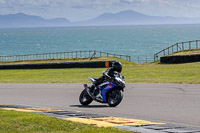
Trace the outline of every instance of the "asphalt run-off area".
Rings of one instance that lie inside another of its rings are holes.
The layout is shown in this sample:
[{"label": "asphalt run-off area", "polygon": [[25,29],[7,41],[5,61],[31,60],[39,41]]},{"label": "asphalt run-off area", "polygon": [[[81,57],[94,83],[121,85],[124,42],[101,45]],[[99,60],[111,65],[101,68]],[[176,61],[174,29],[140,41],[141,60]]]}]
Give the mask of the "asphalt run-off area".
[{"label": "asphalt run-off area", "polygon": [[[167,84],[145,83],[131,83],[127,84],[124,93],[124,97],[120,105],[116,107],[110,107],[106,104],[102,104],[95,102],[88,106],[84,106],[80,105],[79,100],[79,96],[83,88],[83,84],[77,83],[64,83],[60,84],[54,83],[49,83],[35,84],[29,83],[25,84],[17,83],[19,84],[11,83],[2,83],[0,86],[0,104],[4,107],[3,105],[8,105],[27,106],[37,108],[49,108],[53,109],[62,110],[59,112],[49,111],[55,116],[61,114],[61,115],[74,114],[71,112],[76,112],[74,115],[79,117],[80,111],[82,116],[83,117],[72,118],[68,116],[66,119],[74,121],[82,121],[82,118],[91,118],[89,124],[93,123],[93,119],[95,121],[111,122],[111,124],[118,124],[119,127],[122,121],[129,121],[129,125],[127,123],[120,127],[129,130],[144,132],[142,131],[149,132],[196,132],[194,133],[200,132],[200,84]],[[147,124],[143,127],[134,126],[134,130],[127,126],[133,126],[131,124],[135,119],[140,120],[144,120],[148,122],[152,122],[154,123]],[[117,123],[114,121],[121,121]],[[89,115],[91,117],[86,117]]]}]

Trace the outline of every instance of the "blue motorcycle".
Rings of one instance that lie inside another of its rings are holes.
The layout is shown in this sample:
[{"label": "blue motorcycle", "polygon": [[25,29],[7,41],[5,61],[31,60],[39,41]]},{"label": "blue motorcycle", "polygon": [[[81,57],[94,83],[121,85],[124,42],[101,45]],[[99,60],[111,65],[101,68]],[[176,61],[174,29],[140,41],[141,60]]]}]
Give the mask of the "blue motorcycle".
[{"label": "blue motorcycle", "polygon": [[[79,99],[80,103],[83,105],[88,105],[94,100],[101,103],[109,103],[107,104],[111,107],[115,107],[116,106],[122,101],[123,97],[123,92],[125,87],[125,83],[124,78],[120,73],[116,72],[115,71],[114,78],[111,79],[113,80],[104,80],[104,82],[96,87],[91,93],[89,90],[89,88],[87,84],[84,84],[84,88],[85,88],[81,93]],[[94,78],[88,78],[92,83],[95,82],[96,79]]]}]

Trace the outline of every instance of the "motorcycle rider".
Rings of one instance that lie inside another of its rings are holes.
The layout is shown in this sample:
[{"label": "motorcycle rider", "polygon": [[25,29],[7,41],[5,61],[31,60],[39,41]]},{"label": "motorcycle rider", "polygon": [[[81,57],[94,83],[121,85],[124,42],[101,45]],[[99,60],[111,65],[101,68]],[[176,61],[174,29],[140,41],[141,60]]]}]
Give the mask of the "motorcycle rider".
[{"label": "motorcycle rider", "polygon": [[112,63],[112,67],[109,67],[104,73],[103,71],[103,76],[102,76],[99,78],[95,80],[97,81],[93,82],[93,85],[89,87],[89,92],[91,93],[95,88],[95,86],[98,90],[100,88],[96,87],[101,84],[101,82],[102,84],[104,80],[111,80],[111,82],[114,78],[114,75],[115,71],[119,73],[121,73],[122,69],[122,64],[120,62],[116,61]]}]

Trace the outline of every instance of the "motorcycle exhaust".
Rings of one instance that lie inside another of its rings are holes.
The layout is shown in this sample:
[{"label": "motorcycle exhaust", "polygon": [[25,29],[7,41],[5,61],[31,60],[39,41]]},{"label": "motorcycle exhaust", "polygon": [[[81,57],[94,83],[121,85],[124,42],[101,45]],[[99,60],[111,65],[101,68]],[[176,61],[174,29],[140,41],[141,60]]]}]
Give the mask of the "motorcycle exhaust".
[{"label": "motorcycle exhaust", "polygon": [[85,88],[89,96],[94,100],[95,100],[95,97],[90,93],[89,88],[87,84],[84,84],[84,88]]},{"label": "motorcycle exhaust", "polygon": [[84,88],[85,88],[88,94],[92,99],[100,102],[105,102],[103,100],[92,95],[89,90],[90,89],[87,84],[84,84]]}]

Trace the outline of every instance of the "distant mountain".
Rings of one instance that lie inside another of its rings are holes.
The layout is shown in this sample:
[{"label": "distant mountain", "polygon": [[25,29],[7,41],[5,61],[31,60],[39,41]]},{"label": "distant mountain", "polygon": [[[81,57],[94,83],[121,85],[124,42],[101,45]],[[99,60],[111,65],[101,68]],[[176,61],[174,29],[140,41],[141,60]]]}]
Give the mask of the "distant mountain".
[{"label": "distant mountain", "polygon": [[195,18],[177,17],[163,16],[165,17],[159,16],[151,16],[139,13],[132,10],[127,10],[115,14],[109,13],[105,13],[93,19],[87,20],[88,21],[71,22],[67,19],[63,18],[47,19],[37,16],[28,15],[21,13],[4,15],[0,15],[0,28],[25,27],[50,27],[71,26],[102,26],[123,25],[142,25],[163,24],[200,24],[200,18]]},{"label": "distant mountain", "polygon": [[164,17],[158,16],[152,16],[146,15],[136,12],[132,10],[127,10],[115,14],[109,13],[105,13],[93,19],[87,20],[88,21],[77,22],[76,25],[97,25],[141,25],[158,24],[196,24],[200,23],[200,18],[194,18],[176,17],[172,17],[168,16]]},{"label": "distant mountain", "polygon": [[70,24],[70,21],[64,18],[47,19],[41,18],[43,17],[28,15],[22,13],[18,13],[16,14],[0,15],[0,27],[3,28],[21,27],[49,27],[62,26],[66,26],[69,22]]}]

